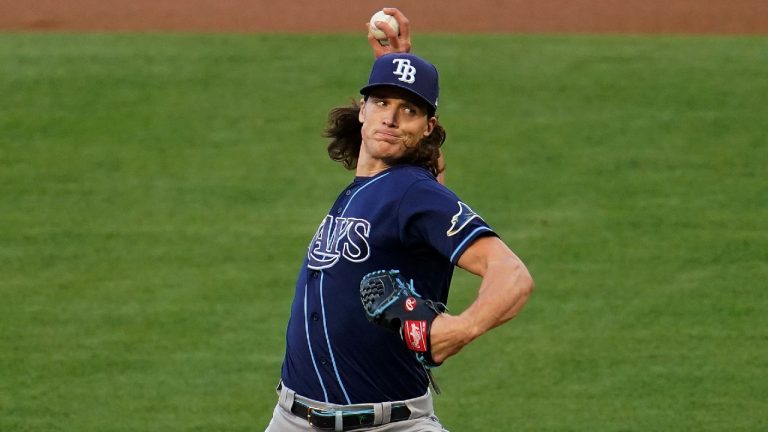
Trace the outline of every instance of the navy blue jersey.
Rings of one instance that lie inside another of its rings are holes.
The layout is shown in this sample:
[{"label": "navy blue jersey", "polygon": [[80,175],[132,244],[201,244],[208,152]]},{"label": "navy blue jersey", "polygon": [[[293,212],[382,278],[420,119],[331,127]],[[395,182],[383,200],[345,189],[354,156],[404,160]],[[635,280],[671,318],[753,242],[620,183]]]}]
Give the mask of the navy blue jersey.
[{"label": "navy blue jersey", "polygon": [[363,276],[371,271],[397,269],[408,279],[413,279],[416,291],[426,298],[446,303],[454,267],[464,250],[478,237],[495,234],[487,224],[452,192],[439,183],[427,170],[413,166],[395,166],[373,177],[358,177],[339,195],[330,212],[323,220],[309,246],[307,255],[299,275],[287,331],[287,346],[281,377],[287,386],[303,396],[328,403],[343,404],[372,403],[410,399],[427,393],[428,380],[424,369],[397,334],[370,323],[366,318],[359,294],[359,284]]}]

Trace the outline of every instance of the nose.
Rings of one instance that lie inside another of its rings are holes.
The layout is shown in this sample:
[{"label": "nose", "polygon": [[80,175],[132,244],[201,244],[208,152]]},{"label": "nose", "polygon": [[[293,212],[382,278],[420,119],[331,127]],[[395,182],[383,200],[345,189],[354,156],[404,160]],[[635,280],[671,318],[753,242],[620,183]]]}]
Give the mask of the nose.
[{"label": "nose", "polygon": [[397,109],[390,109],[383,113],[382,114],[382,124],[389,127],[397,127]]}]

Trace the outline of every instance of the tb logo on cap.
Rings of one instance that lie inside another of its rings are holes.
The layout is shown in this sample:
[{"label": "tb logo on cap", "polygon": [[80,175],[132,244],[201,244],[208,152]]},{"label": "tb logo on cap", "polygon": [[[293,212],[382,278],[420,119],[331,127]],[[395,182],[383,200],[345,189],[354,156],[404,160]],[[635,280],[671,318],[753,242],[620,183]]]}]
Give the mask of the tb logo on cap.
[{"label": "tb logo on cap", "polygon": [[393,74],[401,76],[397,79],[412,85],[415,81],[416,68],[412,66],[409,59],[395,58],[392,63],[397,63],[397,67]]}]

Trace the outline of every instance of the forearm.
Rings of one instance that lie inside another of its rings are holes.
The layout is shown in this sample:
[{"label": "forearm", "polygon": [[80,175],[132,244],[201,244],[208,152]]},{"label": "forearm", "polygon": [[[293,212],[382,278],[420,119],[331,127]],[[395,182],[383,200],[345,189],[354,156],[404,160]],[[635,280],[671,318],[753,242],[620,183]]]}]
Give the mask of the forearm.
[{"label": "forearm", "polygon": [[524,306],[534,286],[531,276],[521,261],[514,256],[509,256],[502,259],[488,262],[478,293],[476,300],[463,312],[458,316],[466,323],[471,340],[476,338],[488,331],[514,318]]},{"label": "forearm", "polygon": [[464,254],[459,264],[462,268],[483,278],[476,299],[465,311],[458,315],[441,314],[434,322],[432,329],[432,353],[435,361],[440,362],[457,353],[464,347],[479,336],[513,318],[523,308],[534,286],[532,278],[524,264],[505,245],[495,238],[479,239],[469,252]]}]

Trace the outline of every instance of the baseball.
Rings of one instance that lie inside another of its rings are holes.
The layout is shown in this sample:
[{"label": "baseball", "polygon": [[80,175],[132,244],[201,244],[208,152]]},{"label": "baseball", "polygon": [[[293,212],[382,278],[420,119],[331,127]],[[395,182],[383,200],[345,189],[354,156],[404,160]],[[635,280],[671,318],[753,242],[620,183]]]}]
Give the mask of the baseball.
[{"label": "baseball", "polygon": [[386,14],[382,11],[377,11],[371,18],[370,22],[371,28],[371,32],[374,36],[383,45],[388,45],[389,43],[388,39],[385,33],[377,28],[375,23],[379,21],[387,23],[395,32],[399,34],[399,25],[397,21],[393,16]]}]

